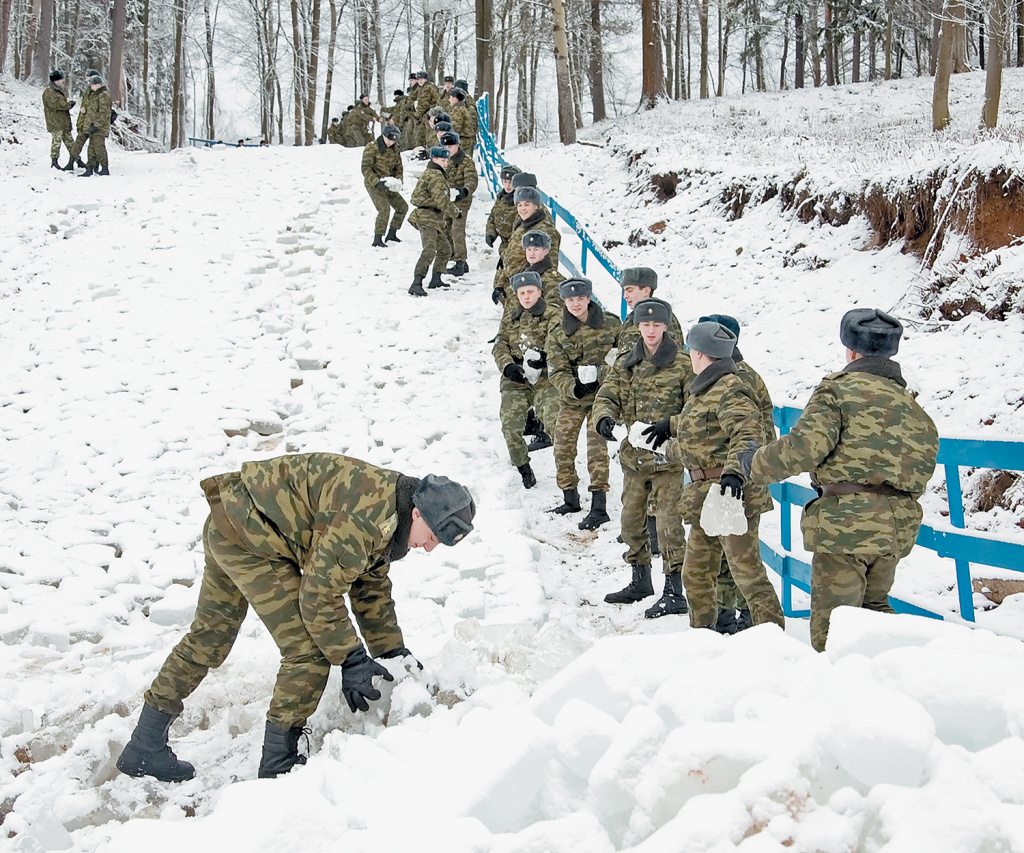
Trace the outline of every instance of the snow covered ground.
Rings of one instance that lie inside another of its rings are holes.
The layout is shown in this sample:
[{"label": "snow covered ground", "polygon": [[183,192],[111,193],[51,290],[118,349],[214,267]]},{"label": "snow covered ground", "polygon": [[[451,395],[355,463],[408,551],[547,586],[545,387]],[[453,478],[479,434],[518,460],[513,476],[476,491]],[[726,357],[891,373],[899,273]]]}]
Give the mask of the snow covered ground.
[{"label": "snow covered ground", "polygon": [[[626,579],[614,524],[591,534],[542,511],[559,503],[550,450],[535,455],[539,488],[525,493],[508,461],[497,423],[498,383],[488,344],[499,315],[489,298],[493,253],[473,252],[470,274],[446,292],[415,301],[406,295],[419,240],[409,227],[385,253],[369,247],[373,212],[358,176],[359,152],[336,147],[188,150],[159,155],[111,153],[112,178],[84,181],[50,170],[32,91],[5,79],[20,145],[0,145],[0,432],[0,674],[0,847],[16,850],[366,850],[511,851],[1024,850],[1024,695],[1023,596],[1014,596],[980,623],[1009,636],[921,619],[840,611],[825,655],[811,652],[802,620],[725,638],[601,601]],[[344,452],[413,474],[443,473],[472,486],[479,508],[476,531],[456,548],[409,556],[393,568],[398,611],[408,644],[427,668],[400,678],[368,714],[352,715],[334,680],[312,721],[311,763],[281,780],[254,779],[277,655],[259,621],[250,617],[228,661],[201,684],[172,730],[176,751],[199,768],[196,779],[178,786],[120,776],[113,765],[134,724],[144,689],[189,622],[201,569],[202,475],[235,469],[243,460],[314,449]],[[894,306],[917,270],[897,249],[866,253],[863,222],[835,230],[801,225],[768,204],[729,224],[698,193],[655,208],[625,196],[626,169],[610,151],[554,148],[510,152],[510,161],[536,167],[543,186],[609,240],[668,216],[673,230],[653,247],[616,249],[617,263],[655,266],[684,326],[709,310],[733,313],[744,323],[743,348],[781,402],[800,404],[821,374],[839,364],[838,319],[851,304]],[[972,433],[993,413],[998,434],[1022,433],[1019,319],[970,321],[936,335],[909,331],[900,359],[944,435]],[[897,582],[900,597],[952,612],[952,568],[915,551]],[[799,243],[828,265],[781,263]],[[470,233],[481,234],[488,204],[475,206]],[[928,519],[941,524],[939,491],[927,500]],[[1003,251],[1004,266],[1020,269],[1017,248]],[[614,306],[617,290],[601,280],[602,301]],[[612,515],[620,481],[613,465]],[[907,83],[907,113],[918,91]]]}]

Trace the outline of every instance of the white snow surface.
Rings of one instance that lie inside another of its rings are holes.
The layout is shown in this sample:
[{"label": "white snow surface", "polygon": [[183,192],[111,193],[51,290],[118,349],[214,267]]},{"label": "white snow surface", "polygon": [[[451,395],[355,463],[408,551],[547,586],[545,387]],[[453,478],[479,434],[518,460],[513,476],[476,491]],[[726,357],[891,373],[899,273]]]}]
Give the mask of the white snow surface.
[{"label": "white snow surface", "polygon": [[[642,619],[644,606],[606,606],[602,597],[628,580],[614,523],[584,534],[573,517],[547,514],[559,501],[550,450],[534,455],[539,487],[526,493],[508,462],[498,425],[498,375],[488,345],[500,315],[488,298],[495,256],[477,241],[467,277],[423,300],[406,296],[419,239],[408,226],[385,252],[369,248],[374,213],[358,176],[359,151],[339,147],[191,150],[154,155],[111,152],[111,178],[84,181],[50,169],[34,91],[7,80],[20,145],[0,145],[0,376],[0,674],[0,847],[17,851],[453,851],[537,853],[544,851],[1024,851],[1024,596],[1013,596],[971,629],[960,624],[842,609],[834,615],[827,653],[811,652],[803,619],[727,637],[688,628],[683,618]],[[202,569],[203,475],[235,469],[244,460],[313,450],[343,452],[411,474],[442,473],[469,484],[478,502],[476,530],[455,548],[410,554],[392,569],[399,618],[422,674],[388,661],[398,679],[366,715],[349,713],[334,677],[313,719],[309,764],[278,780],[255,779],[278,652],[257,618],[249,617],[230,656],[195,692],[171,732],[177,754],[197,765],[196,779],[175,785],[120,776],[113,765],[134,724],[146,687],[189,623]],[[669,216],[673,227],[654,247],[616,249],[617,263],[654,265],[684,327],[707,311],[734,313],[744,325],[741,346],[780,402],[801,403],[821,375],[841,364],[837,321],[851,305],[896,305],[916,273],[915,261],[896,248],[867,252],[864,222],[836,229],[802,225],[767,204],[729,223],[697,192],[657,208],[625,194],[626,170],[611,151],[576,146],[511,151],[509,160],[536,168],[543,186],[608,239]],[[931,334],[909,330],[900,361],[943,434],[1022,434],[1019,316],[1000,324],[976,318]],[[953,615],[952,566],[919,549],[902,566],[894,594]],[[903,113],[917,112],[921,83],[859,88],[855,96],[903,100]],[[925,500],[927,522],[942,524],[941,476]],[[781,265],[797,242],[829,264]],[[828,125],[829,93],[799,93]],[[679,127],[706,105],[655,111]],[[471,213],[470,233],[480,236],[489,204],[481,199]],[[1009,74],[1003,102],[1020,101],[1020,75]],[[1019,247],[1001,251],[1003,268],[1020,271]],[[781,95],[742,101],[768,114]],[[614,464],[609,509],[616,518],[620,478]],[[598,279],[604,304],[616,305],[616,290]],[[996,532],[1012,536],[1017,519],[1003,519]],[[775,512],[762,521],[763,536],[774,536]]]}]

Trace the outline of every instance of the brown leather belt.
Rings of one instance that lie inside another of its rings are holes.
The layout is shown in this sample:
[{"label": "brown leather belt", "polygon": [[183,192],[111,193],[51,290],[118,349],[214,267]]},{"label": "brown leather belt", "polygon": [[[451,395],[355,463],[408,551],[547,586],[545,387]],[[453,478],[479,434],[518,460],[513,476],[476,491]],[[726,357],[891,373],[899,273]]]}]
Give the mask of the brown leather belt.
[{"label": "brown leather belt", "polygon": [[693,469],[688,471],[691,482],[697,482],[705,480],[714,480],[720,478],[724,469],[723,467],[714,467],[716,468],[698,469]]},{"label": "brown leather belt", "polygon": [[848,482],[838,483],[819,486],[823,497],[829,497],[861,493],[867,493],[894,496],[905,496],[909,493],[897,489],[889,484],[861,484]]}]

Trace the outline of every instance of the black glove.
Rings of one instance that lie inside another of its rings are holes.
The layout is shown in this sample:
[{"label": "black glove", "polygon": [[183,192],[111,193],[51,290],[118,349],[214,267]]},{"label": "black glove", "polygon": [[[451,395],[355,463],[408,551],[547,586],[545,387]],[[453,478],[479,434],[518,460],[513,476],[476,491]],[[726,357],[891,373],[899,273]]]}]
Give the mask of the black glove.
[{"label": "black glove", "polygon": [[409,649],[403,646],[381,654],[379,657],[385,659],[390,659],[407,656],[416,665],[418,669],[423,670],[423,665],[414,657]]},{"label": "black glove", "polygon": [[379,180],[375,185],[375,189],[376,188],[380,190],[385,190],[386,186],[383,180]]},{"label": "black glove", "polygon": [[614,440],[614,433],[613,433],[615,422],[613,418],[605,416],[601,418],[597,423],[595,430],[601,437],[609,441]]},{"label": "black glove", "polygon": [[757,443],[751,439],[748,443],[747,448],[738,452],[737,457],[740,466],[745,479],[749,481],[752,467],[752,461],[754,454],[758,448]]},{"label": "black glove", "polygon": [[504,289],[500,287],[495,287],[492,291],[491,296],[492,301],[496,306],[499,302],[504,300],[506,295]]},{"label": "black glove", "polygon": [[546,353],[541,350],[538,358],[534,358],[528,359],[526,363],[533,369],[544,369],[547,365]]},{"label": "black glove", "polygon": [[71,101],[68,106],[69,110],[75,107],[76,105],[76,101]]},{"label": "black glove", "polygon": [[485,237],[485,242],[488,247],[493,247],[494,244],[497,238],[497,234],[487,234]]},{"label": "black glove", "polygon": [[459,201],[468,197],[469,195],[469,189],[461,186],[458,190],[455,201]]},{"label": "black glove", "polygon": [[519,384],[526,384],[527,381],[524,369],[520,365],[513,363],[509,363],[503,370],[503,376],[513,382]]},{"label": "black glove", "polygon": [[720,479],[720,486],[721,484],[720,494],[725,495],[728,490],[733,498],[738,499],[742,498],[743,486],[743,482],[739,475],[733,474],[724,474]]},{"label": "black glove", "polygon": [[417,160],[426,160],[430,159],[428,151],[424,150],[417,155]]},{"label": "black glove", "polygon": [[454,218],[457,220],[461,220],[463,217],[463,213],[461,209],[457,208],[455,208],[455,214]]},{"label": "black glove", "polygon": [[600,384],[599,381],[595,381],[588,383],[582,383],[577,379],[575,383],[573,391],[574,395],[577,399],[581,399],[598,390]]},{"label": "black glove", "polygon": [[670,430],[670,422],[668,418],[665,418],[644,429],[641,434],[646,437],[650,438],[652,447],[655,451],[671,437]]},{"label": "black glove", "polygon": [[96,133],[98,129],[95,125],[91,124],[86,132],[90,135]]},{"label": "black glove", "polygon": [[360,646],[351,652],[342,664],[342,692],[351,710],[367,711],[369,707],[367,700],[378,700],[382,694],[372,685],[372,676],[379,676],[390,682],[395,679],[386,668],[369,657],[364,647]]}]

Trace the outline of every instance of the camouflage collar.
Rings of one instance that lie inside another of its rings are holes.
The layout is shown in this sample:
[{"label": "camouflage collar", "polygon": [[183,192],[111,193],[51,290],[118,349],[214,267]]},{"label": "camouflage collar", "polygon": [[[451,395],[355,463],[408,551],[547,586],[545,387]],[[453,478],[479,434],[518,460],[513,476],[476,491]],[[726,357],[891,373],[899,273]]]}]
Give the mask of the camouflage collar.
[{"label": "camouflage collar", "polygon": [[699,396],[715,385],[720,379],[729,374],[737,374],[736,362],[731,358],[723,358],[715,361],[692,381],[689,388],[689,393]]},{"label": "camouflage collar", "polygon": [[888,358],[875,356],[864,356],[846,365],[839,373],[865,372],[894,382],[905,389],[907,384],[902,375],[901,369],[898,363]]},{"label": "camouflage collar", "polygon": [[514,192],[506,192],[503,188],[499,193],[496,200],[502,201],[509,206],[514,206]]},{"label": "camouflage collar", "polygon": [[[604,313],[593,300],[588,307],[588,315],[586,323],[590,328],[597,329],[603,328],[604,324]],[[563,308],[563,327],[567,336],[572,336],[582,325],[581,321],[567,310],[567,308]]]},{"label": "camouflage collar", "polygon": [[[546,302],[543,296],[528,310],[534,317],[542,317],[547,306]],[[511,319],[516,320],[520,319],[526,310],[521,304],[512,312]]]},{"label": "camouflage collar", "polygon": [[642,337],[638,339],[633,349],[626,357],[624,364],[628,369],[642,362],[646,358],[657,367],[662,369],[671,365],[678,352],[678,348],[670,334],[666,332],[659,348],[653,355],[648,355]]},{"label": "camouflage collar", "polygon": [[453,165],[458,165],[465,159],[465,155],[460,146],[460,150],[454,155],[450,159],[450,163]]}]

